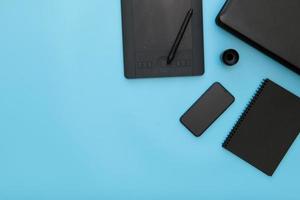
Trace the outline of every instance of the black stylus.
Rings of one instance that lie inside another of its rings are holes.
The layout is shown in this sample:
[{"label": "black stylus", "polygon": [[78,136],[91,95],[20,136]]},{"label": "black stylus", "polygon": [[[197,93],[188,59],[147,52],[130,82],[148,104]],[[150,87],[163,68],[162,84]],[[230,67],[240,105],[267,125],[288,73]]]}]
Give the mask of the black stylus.
[{"label": "black stylus", "polygon": [[187,27],[191,18],[193,14],[193,9],[190,9],[187,13],[184,20],[178,33],[175,41],[167,58],[167,64],[171,64],[174,59],[176,55],[176,53],[181,42]]}]

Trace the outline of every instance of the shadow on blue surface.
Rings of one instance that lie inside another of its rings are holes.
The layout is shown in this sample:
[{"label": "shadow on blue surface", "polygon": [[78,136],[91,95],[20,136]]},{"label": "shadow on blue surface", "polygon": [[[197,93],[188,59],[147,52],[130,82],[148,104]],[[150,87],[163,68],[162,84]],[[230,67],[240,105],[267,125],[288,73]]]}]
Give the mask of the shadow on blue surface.
[{"label": "shadow on blue surface", "polygon": [[[300,83],[299,76],[217,27],[213,21],[224,1],[222,0],[204,0],[205,47],[206,73],[201,77],[126,80],[123,75],[121,18],[120,13],[120,0],[94,0],[84,1],[80,0],[28,1],[2,0],[0,4],[0,93],[0,159],[0,199],[200,199],[299,199],[298,184],[300,176],[299,171],[300,165],[299,160],[300,146],[299,138],[291,149],[273,178],[269,178],[221,148],[221,144],[263,78],[270,78],[298,95]],[[196,140],[179,122],[179,117],[214,81],[219,81],[236,96],[236,103],[200,138]],[[220,54],[227,48],[237,48],[241,55],[240,63],[233,68],[228,68],[220,62]]]}]

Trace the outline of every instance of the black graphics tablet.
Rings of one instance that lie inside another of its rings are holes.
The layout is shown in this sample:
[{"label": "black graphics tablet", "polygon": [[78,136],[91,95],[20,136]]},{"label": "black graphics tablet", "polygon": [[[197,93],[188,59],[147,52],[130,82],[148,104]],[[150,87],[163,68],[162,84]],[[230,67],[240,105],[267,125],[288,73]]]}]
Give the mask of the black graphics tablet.
[{"label": "black graphics tablet", "polygon": [[[121,0],[123,29],[124,59],[124,65],[125,77],[130,78],[158,77],[175,76],[189,76],[202,75],[204,71],[203,40],[202,15],[202,0]],[[179,31],[187,13],[191,9],[193,9],[193,15],[184,34],[183,38],[180,44],[174,60],[171,64],[167,64],[167,57]]]},{"label": "black graphics tablet", "polygon": [[300,28],[299,24],[300,14],[300,0],[227,0],[217,18],[217,24],[267,54],[297,73],[300,74]]}]

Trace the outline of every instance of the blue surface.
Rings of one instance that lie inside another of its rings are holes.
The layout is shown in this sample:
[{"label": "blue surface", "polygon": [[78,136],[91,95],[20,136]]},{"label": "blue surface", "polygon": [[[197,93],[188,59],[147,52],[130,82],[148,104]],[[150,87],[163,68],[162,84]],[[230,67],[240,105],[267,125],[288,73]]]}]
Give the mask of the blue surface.
[{"label": "blue surface", "polygon": [[[215,25],[214,19],[225,0],[204,0],[205,47],[206,73],[201,77],[193,77],[129,80],[124,78],[123,73],[121,17],[119,0],[29,0],[25,1],[9,0],[1,0],[0,5],[0,94],[0,199],[6,200],[15,199],[113,199],[139,199],[160,200],[173,199],[220,199],[224,200],[241,199],[283,199],[287,200],[300,199],[299,189],[300,171],[300,142],[298,138],[272,179],[223,149],[221,145],[263,78],[270,78],[300,96],[300,77],[256,50],[227,33]],[[219,81],[236,96],[236,103],[200,138],[194,138],[179,122],[179,118],[194,101],[215,81]],[[229,69],[220,62],[219,55],[227,48],[235,48],[242,54],[239,65]]]}]

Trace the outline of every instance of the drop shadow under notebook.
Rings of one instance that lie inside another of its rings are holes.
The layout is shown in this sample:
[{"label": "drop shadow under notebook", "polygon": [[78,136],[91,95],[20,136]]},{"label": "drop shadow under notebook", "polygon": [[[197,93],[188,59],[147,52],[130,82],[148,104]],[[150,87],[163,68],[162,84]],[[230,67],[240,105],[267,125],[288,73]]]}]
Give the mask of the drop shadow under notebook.
[{"label": "drop shadow under notebook", "polygon": [[[176,76],[189,76],[202,75],[204,71],[203,38],[202,25],[202,0],[121,0],[123,29],[124,59],[125,77],[130,78],[157,77]],[[167,57],[179,31],[187,13],[191,9],[193,9],[193,15],[188,25],[178,49],[175,58],[171,64],[167,64]]]},{"label": "drop shadow under notebook", "polygon": [[271,177],[289,149],[300,132],[300,98],[268,79],[263,82],[263,83],[250,103],[234,127],[224,143],[223,147],[241,158]]},{"label": "drop shadow under notebook", "polygon": [[300,8],[300,0],[227,0],[223,8],[217,18],[217,24],[235,35],[278,61],[297,73],[300,74],[300,58],[299,54],[300,50],[300,28],[299,24],[300,14],[299,10]]}]

